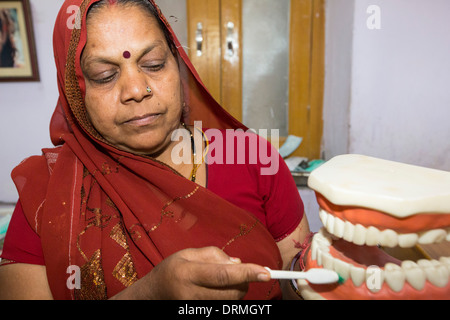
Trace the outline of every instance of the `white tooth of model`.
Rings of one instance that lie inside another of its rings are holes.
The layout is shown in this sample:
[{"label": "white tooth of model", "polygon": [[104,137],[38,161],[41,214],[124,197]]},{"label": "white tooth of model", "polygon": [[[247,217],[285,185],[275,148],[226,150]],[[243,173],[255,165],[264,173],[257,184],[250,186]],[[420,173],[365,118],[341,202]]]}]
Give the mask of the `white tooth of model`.
[{"label": "white tooth of model", "polygon": [[385,281],[393,291],[398,292],[402,290],[405,283],[405,275],[401,267],[397,265],[392,263],[389,263],[385,265],[384,269]]},{"label": "white tooth of model", "polygon": [[425,285],[426,280],[426,276],[425,273],[415,262],[411,261],[403,261],[402,264],[402,268],[405,273],[405,276],[408,283],[415,289],[419,291],[423,289]]}]

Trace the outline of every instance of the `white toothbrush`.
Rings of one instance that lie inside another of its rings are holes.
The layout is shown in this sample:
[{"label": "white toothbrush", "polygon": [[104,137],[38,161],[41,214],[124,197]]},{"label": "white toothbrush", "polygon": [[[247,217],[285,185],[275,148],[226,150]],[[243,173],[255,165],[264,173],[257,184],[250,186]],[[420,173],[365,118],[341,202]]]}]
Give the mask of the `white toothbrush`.
[{"label": "white toothbrush", "polygon": [[272,279],[288,279],[286,280],[295,279],[303,279],[313,284],[328,284],[335,283],[339,281],[339,275],[334,271],[326,269],[320,268],[311,269],[305,272],[289,271],[272,270],[266,267],[266,268],[270,273]]}]

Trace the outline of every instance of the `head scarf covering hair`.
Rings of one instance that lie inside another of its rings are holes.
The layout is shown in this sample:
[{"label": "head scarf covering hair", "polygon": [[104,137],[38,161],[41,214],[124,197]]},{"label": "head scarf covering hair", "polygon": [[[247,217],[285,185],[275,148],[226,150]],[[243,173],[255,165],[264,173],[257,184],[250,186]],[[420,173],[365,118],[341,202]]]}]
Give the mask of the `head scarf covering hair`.
[{"label": "head scarf covering hair", "polygon": [[[108,299],[128,287],[149,272],[165,258],[182,249],[216,246],[231,256],[240,258],[244,263],[254,263],[275,268],[281,268],[281,258],[274,240],[265,228],[255,217],[185,178],[169,167],[149,157],[122,151],[105,142],[88,120],[84,103],[85,85],[80,63],[87,36],[86,19],[88,8],[100,0],[67,0],[63,5],[58,15],[54,31],[54,49],[60,97],[50,124],[51,139],[57,148],[43,150],[43,155],[28,158],[13,171],[12,176],[18,190],[21,203],[29,223],[41,238],[49,285],[55,299]],[[162,13],[152,0],[147,0],[156,8],[159,18],[167,30],[177,51],[185,101],[191,109],[189,122],[193,119],[203,122],[205,128],[246,128],[226,112],[209,94]],[[250,284],[248,299],[280,298],[279,282]],[[68,286],[68,279],[73,268],[81,270],[81,286]],[[74,28],[67,27],[74,8],[80,12],[80,24]]]}]

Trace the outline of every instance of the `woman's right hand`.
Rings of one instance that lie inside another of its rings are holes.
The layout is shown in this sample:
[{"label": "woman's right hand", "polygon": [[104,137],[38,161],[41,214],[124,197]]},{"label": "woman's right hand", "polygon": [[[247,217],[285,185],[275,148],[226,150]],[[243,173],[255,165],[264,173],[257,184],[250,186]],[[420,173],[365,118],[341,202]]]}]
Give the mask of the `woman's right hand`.
[{"label": "woman's right hand", "polygon": [[247,294],[249,282],[266,282],[270,280],[270,273],[261,266],[250,264],[244,264],[237,258],[231,258],[220,249],[213,247],[198,249],[188,249],[178,252],[167,258],[153,269],[150,273],[116,296],[115,299],[164,300],[236,300],[241,299]]}]

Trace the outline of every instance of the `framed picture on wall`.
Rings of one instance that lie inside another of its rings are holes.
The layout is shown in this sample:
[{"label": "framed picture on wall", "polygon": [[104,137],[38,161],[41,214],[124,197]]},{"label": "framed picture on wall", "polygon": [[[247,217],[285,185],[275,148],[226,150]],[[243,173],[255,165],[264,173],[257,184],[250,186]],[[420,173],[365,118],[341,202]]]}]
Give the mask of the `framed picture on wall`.
[{"label": "framed picture on wall", "polygon": [[29,0],[0,0],[0,82],[11,81],[39,81],[39,75],[36,52],[32,20]]}]

